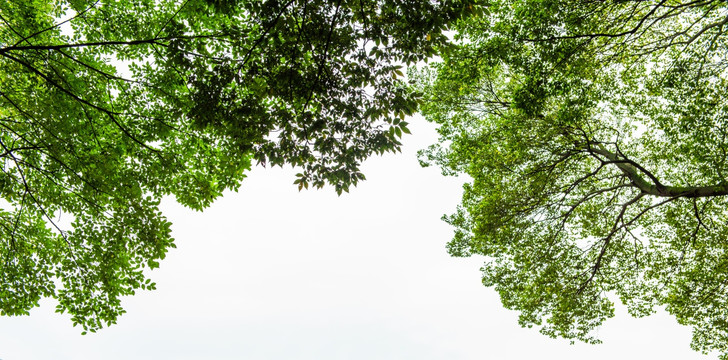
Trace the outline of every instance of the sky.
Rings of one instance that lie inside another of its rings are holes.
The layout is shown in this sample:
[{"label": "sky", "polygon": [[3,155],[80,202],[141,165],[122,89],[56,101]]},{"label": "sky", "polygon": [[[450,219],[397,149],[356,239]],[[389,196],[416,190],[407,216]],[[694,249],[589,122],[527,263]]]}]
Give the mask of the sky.
[{"label": "sky", "polygon": [[503,308],[495,291],[480,284],[481,257],[453,258],[444,250],[453,230],[439,218],[454,211],[460,199],[462,178],[443,177],[436,168],[420,168],[415,152],[438,140],[433,127],[420,119],[410,121],[413,135],[405,137],[403,153],[372,158],[361,167],[368,180],[338,198],[332,188],[299,192],[293,183],[295,168],[253,168],[238,193],[228,193],[202,213],[186,209],[166,198],[161,209],[172,223],[177,246],[150,276],[157,284],[157,291],[141,291],[123,301],[127,313],[113,326],[82,337],[80,328],[74,328],[68,316],[54,313],[54,301],[45,300],[26,317],[0,317],[0,360],[67,360],[317,359],[420,359],[589,359],[642,358],[715,359],[690,350],[691,331],[662,311],[648,318],[633,319],[618,305],[615,318],[608,320],[598,333],[604,344],[588,345],[547,338],[534,329],[523,329],[517,323],[517,313]]}]

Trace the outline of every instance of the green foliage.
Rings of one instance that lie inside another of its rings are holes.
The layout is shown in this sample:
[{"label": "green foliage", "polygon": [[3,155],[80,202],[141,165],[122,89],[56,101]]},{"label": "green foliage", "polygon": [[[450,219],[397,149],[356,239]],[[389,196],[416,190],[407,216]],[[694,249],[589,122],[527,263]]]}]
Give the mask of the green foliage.
[{"label": "green foliage", "polygon": [[302,169],[295,182],[300,188],[332,186],[340,193],[364,178],[358,166],[369,155],[400,150],[399,138],[409,130],[401,119],[417,110],[417,96],[402,83],[400,66],[430,57],[448,40],[443,31],[468,8],[466,1],[341,0],[337,1],[157,0],[0,0],[0,157],[2,161],[0,196],[4,201],[0,219],[0,315],[26,315],[44,296],[58,299],[58,312],[68,312],[87,332],[115,322],[122,310],[120,297],[141,289],[155,288],[143,271],[157,267],[173,244],[169,223],[158,209],[161,197],[171,195],[190,208],[202,210],[226,190],[237,190],[252,162],[282,166],[287,163]]},{"label": "green foliage", "polygon": [[728,133],[726,5],[721,1],[564,1],[506,0],[489,2],[473,16],[457,24],[459,44],[448,48],[441,63],[412,74],[416,81],[415,89],[425,94],[423,112],[429,120],[440,124],[441,143],[422,153],[422,162],[441,166],[445,174],[465,173],[471,178],[458,211],[444,219],[457,229],[448,249],[453,256],[483,255],[487,260],[483,268],[483,283],[498,290],[505,307],[519,311],[522,326],[538,326],[545,335],[598,343],[593,331],[614,314],[609,295],[618,297],[634,316],[650,315],[656,307],[665,307],[680,323],[694,328],[692,347],[699,351],[720,351],[728,358],[728,199],[727,160]]}]

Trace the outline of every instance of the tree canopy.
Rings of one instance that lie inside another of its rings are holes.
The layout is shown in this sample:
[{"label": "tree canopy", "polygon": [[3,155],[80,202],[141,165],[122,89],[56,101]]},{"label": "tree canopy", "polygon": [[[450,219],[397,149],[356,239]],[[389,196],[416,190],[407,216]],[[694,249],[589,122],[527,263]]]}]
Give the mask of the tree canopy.
[{"label": "tree canopy", "polygon": [[482,271],[484,285],[495,287],[505,307],[519,311],[520,325],[538,327],[545,335],[598,343],[593,331],[614,314],[613,301],[619,298],[633,316],[645,316],[663,307],[682,324],[693,327],[693,349],[728,354],[728,181],[726,177],[728,138],[728,39],[726,29],[728,10],[724,1],[675,1],[493,0],[457,26],[456,44],[446,49],[439,64],[413,74],[427,102],[422,111],[429,120],[440,124],[441,143],[422,153],[422,162],[441,166],[445,174],[467,174],[470,178],[457,213],[444,218],[457,229],[448,249],[453,256],[485,255]]},{"label": "tree canopy", "polygon": [[0,198],[0,315],[27,314],[44,296],[58,299],[58,311],[71,313],[73,322],[90,332],[114,322],[123,311],[120,298],[141,289],[154,288],[143,269],[157,267],[173,243],[169,224],[158,208],[161,197],[171,195],[187,206],[201,211],[226,190],[237,190],[252,162],[273,165],[289,164],[302,169],[295,182],[300,188],[332,186],[340,193],[364,178],[358,166],[369,155],[400,150],[399,138],[408,131],[404,117],[416,110],[416,95],[403,84],[401,66],[430,57],[447,38],[442,32],[468,8],[465,1],[319,0],[254,1],[240,0],[0,0]]},{"label": "tree canopy", "polygon": [[[404,118],[423,104],[423,115],[440,125],[441,142],[423,153],[423,163],[440,165],[445,173],[470,175],[459,211],[445,219],[457,229],[447,249],[455,256],[484,255],[483,284],[496,288],[507,308],[518,310],[522,326],[536,326],[550,336],[598,343],[593,331],[612,315],[616,297],[636,316],[646,316],[660,306],[694,329],[693,349],[728,353],[728,182],[725,177],[728,140],[726,2],[717,0],[676,1],[494,0],[475,5],[466,0],[429,1],[413,0],[133,0],[0,0],[0,198],[0,315],[27,314],[44,296],[58,299],[58,311],[67,313],[88,332],[112,323],[124,312],[120,297],[154,287],[144,270],[157,267],[173,243],[169,224],[157,206],[167,194],[187,206],[201,211],[226,190],[236,190],[253,163],[299,167],[298,189],[331,185],[340,194],[364,178],[358,165],[370,155],[399,150],[402,135],[409,132]],[[440,54],[442,62],[411,74],[414,85],[403,84],[403,66]],[[444,32],[455,23],[453,44]]]}]

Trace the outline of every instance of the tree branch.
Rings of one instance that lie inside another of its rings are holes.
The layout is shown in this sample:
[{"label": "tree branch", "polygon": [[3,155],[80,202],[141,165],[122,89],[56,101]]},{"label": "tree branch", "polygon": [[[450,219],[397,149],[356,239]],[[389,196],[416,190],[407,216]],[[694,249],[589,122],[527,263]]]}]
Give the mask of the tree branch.
[{"label": "tree branch", "polygon": [[[604,157],[608,160],[606,163],[615,165],[631,180],[633,184],[643,192],[650,195],[661,197],[686,197],[690,198],[724,196],[728,194],[728,184],[720,184],[708,186],[668,186],[664,185],[650,172],[645,169],[637,163],[624,157],[621,160],[616,153],[609,151],[600,144],[597,143],[595,147],[591,146],[591,142],[588,150],[592,153],[600,155]],[[644,174],[649,177],[652,183],[644,179],[640,173]]]}]

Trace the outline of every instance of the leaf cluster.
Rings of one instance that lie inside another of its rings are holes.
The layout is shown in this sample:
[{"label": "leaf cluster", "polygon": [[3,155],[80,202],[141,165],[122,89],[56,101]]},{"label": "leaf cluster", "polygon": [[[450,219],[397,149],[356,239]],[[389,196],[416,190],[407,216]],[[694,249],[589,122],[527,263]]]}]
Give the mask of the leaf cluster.
[{"label": "leaf cluster", "polygon": [[426,94],[422,110],[427,119],[440,125],[441,142],[422,153],[422,163],[440,165],[445,174],[466,174],[473,180],[465,186],[462,203],[456,213],[444,219],[455,227],[455,236],[447,247],[454,256],[484,255],[483,284],[495,287],[507,308],[520,311],[522,326],[538,326],[545,335],[598,343],[594,331],[614,313],[612,299],[619,298],[634,316],[646,316],[661,306],[695,331],[691,347],[700,351],[728,351],[728,308],[726,227],[726,123],[726,14],[725,1],[631,1],[489,1],[478,13],[456,24],[461,41],[448,49],[441,62],[414,74],[415,89]]},{"label": "leaf cluster", "polygon": [[367,0],[312,1],[182,0],[50,0],[0,1],[0,195],[3,209],[0,213],[0,315],[26,315],[44,296],[58,299],[58,312],[66,312],[88,332],[115,322],[123,311],[120,298],[154,286],[146,276],[174,246],[169,223],[158,209],[161,198],[170,195],[191,209],[202,210],[227,190],[237,190],[252,164],[299,166],[298,188],[333,186],[339,194],[364,178],[358,165],[370,155],[399,150],[401,134],[410,132],[402,119],[417,109],[417,95],[403,84],[401,66],[431,57],[448,39],[442,32],[466,11],[468,1],[413,1]]}]

